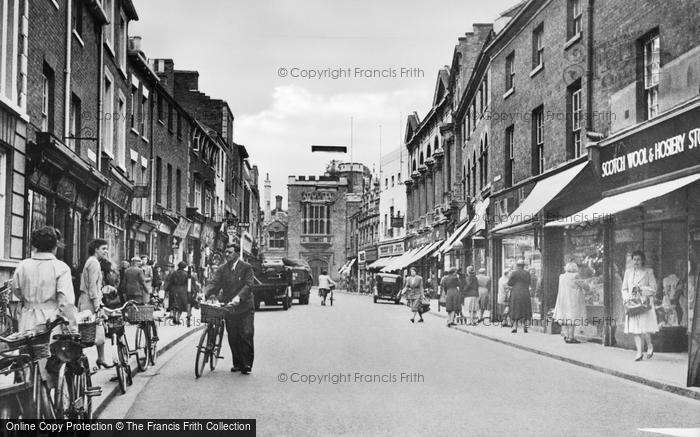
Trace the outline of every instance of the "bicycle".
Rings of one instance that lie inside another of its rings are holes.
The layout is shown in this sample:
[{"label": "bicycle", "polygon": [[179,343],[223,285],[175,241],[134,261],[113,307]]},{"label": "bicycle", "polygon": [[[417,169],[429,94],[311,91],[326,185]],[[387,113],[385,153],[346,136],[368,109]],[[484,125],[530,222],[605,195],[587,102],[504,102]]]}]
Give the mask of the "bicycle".
[{"label": "bicycle", "polygon": [[51,350],[52,356],[57,358],[61,363],[58,373],[57,385],[55,391],[54,404],[57,418],[64,419],[88,420],[92,418],[92,397],[101,396],[102,392],[101,387],[93,387],[91,377],[96,372],[91,370],[88,359],[83,350],[94,345],[97,322],[90,322],[79,325],[80,334],[63,334],[53,336],[55,342],[51,344]]},{"label": "bicycle", "polygon": [[331,284],[329,291],[329,300],[330,306],[333,306],[334,300],[334,288],[336,288],[332,285]]},{"label": "bicycle", "polygon": [[11,285],[11,281],[6,281],[0,289],[0,335],[8,335],[17,330],[17,317],[13,317],[12,311],[10,309]]},{"label": "bicycle", "polygon": [[129,349],[128,340],[125,331],[125,326],[126,322],[123,313],[126,308],[136,304],[131,299],[121,307],[115,309],[101,308],[100,317],[104,322],[106,329],[106,336],[110,338],[113,346],[116,344],[117,350],[117,358],[114,362],[119,389],[121,394],[125,394],[127,386],[133,385],[133,376],[130,361],[131,356],[136,354]]},{"label": "bicycle", "polygon": [[135,349],[131,352],[136,355],[138,368],[141,372],[146,371],[149,365],[155,365],[157,357],[157,349],[158,335],[153,313],[155,308],[151,305],[137,305],[133,303],[126,307],[125,318],[129,323],[137,325],[134,345]]},{"label": "bicycle", "polygon": [[48,382],[42,377],[39,361],[50,357],[50,348],[49,343],[52,330],[58,326],[68,324],[67,320],[59,316],[55,321],[46,324],[44,331],[39,332],[31,330],[13,334],[7,337],[0,337],[0,342],[4,343],[10,348],[0,353],[0,374],[7,376],[14,373],[15,384],[7,388],[0,389],[0,406],[0,419],[34,419],[47,420],[56,419],[56,413],[51,397]]},{"label": "bicycle", "polygon": [[208,361],[211,371],[215,370],[218,359],[224,358],[220,355],[225,325],[224,317],[229,313],[225,306],[204,303],[200,303],[201,317],[202,322],[208,324],[199,340],[195,362],[195,377],[199,379],[202,375],[205,367]]}]

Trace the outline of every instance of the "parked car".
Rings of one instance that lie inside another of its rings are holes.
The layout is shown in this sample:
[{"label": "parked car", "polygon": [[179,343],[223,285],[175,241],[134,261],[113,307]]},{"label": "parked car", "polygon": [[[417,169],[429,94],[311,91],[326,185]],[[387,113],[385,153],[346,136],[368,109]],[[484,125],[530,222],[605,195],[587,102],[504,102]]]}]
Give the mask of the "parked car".
[{"label": "parked car", "polygon": [[375,275],[374,298],[374,303],[376,303],[380,300],[387,300],[392,301],[396,304],[401,304],[401,293],[403,289],[403,278],[399,275],[384,273],[379,273]]},{"label": "parked car", "polygon": [[259,309],[261,303],[264,302],[265,306],[282,305],[284,310],[288,310],[292,305],[292,289],[291,278],[292,274],[289,268],[281,262],[270,261],[266,261],[258,268],[254,269],[255,273],[255,283],[251,288],[254,296],[255,308]]},{"label": "parked car", "polygon": [[313,279],[309,265],[305,261],[283,258],[282,261],[287,268],[290,275],[290,282],[293,299],[298,299],[298,303],[302,305],[308,305],[309,302],[311,289],[313,285]]}]

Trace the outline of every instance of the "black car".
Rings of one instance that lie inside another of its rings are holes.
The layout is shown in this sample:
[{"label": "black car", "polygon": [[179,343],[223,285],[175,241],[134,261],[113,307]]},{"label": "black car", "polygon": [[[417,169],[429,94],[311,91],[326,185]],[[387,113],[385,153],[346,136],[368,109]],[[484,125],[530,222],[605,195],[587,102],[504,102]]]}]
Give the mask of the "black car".
[{"label": "black car", "polygon": [[384,273],[375,274],[374,301],[375,304],[380,300],[387,300],[392,301],[396,304],[400,304],[401,300],[401,293],[403,289],[403,278],[399,275]]}]

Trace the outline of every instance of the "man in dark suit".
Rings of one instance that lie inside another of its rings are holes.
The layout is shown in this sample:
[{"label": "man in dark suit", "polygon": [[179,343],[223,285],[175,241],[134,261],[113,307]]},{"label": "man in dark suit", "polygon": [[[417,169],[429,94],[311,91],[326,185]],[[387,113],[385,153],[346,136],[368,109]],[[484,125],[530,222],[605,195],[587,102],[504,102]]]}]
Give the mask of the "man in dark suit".
[{"label": "man in dark suit", "polygon": [[254,358],[254,298],[250,288],[253,284],[254,278],[252,267],[244,261],[239,259],[239,254],[236,246],[230,244],[225,251],[227,262],[217,269],[212,279],[205,287],[204,294],[208,297],[216,295],[220,302],[224,303],[231,307],[231,311],[225,320],[229,344],[232,353],[233,363],[232,372],[241,371],[245,376],[251,372]]},{"label": "man in dark suit", "polygon": [[150,301],[147,292],[144,272],[141,268],[141,260],[138,256],[134,256],[131,260],[131,265],[124,273],[124,289],[127,300],[133,300],[139,304],[146,304]]}]

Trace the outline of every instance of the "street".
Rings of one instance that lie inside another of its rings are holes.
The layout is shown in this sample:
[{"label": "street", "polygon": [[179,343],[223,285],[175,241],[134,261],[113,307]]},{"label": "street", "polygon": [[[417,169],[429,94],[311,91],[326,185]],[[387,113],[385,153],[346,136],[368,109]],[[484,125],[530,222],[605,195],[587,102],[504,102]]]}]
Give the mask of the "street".
[{"label": "street", "polygon": [[514,432],[518,435],[650,435],[639,428],[698,428],[698,402],[606,375],[445,328],[445,319],[426,314],[424,324],[410,324],[408,308],[388,303],[373,304],[370,297],[337,293],[335,306],[321,307],[315,289],[309,306],[296,305],[288,311],[262,308],[256,315],[256,360],[251,376],[230,373],[230,352],[227,344],[217,369],[196,380],[194,376],[195,347],[199,339],[198,332],[169,354],[163,355],[164,364],[152,374],[147,374],[130,394],[133,403],[117,400],[100,416],[114,418],[256,418],[258,435],[401,435],[415,433],[437,435],[479,435]]}]

